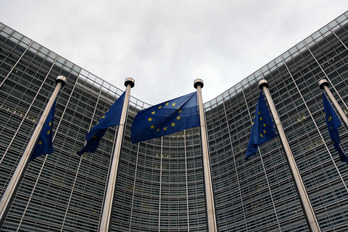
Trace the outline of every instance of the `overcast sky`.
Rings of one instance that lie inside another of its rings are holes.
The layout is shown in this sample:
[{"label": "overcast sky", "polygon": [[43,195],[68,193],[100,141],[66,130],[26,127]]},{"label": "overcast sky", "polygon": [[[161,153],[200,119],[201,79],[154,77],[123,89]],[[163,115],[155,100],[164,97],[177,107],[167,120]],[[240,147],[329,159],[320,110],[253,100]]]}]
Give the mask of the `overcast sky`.
[{"label": "overcast sky", "polygon": [[119,88],[124,89],[124,79],[129,76],[135,78],[136,84],[132,91],[132,95],[150,104],[156,104],[194,91],[193,80],[200,77],[204,80],[203,97],[204,102],[212,99],[240,81],[338,16],[348,10],[348,0],[342,0],[196,0],[58,0],[0,0],[0,21],[85,69]]}]

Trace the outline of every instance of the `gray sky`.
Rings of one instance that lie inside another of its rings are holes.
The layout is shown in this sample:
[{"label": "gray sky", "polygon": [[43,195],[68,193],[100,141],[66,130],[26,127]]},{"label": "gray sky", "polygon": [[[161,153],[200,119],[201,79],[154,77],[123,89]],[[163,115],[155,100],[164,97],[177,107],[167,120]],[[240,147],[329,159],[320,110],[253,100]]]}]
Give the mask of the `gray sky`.
[{"label": "gray sky", "polygon": [[193,80],[201,77],[204,81],[203,96],[204,102],[210,100],[240,81],[344,12],[348,9],[348,0],[342,0],[221,0],[62,0],[0,0],[0,21],[101,78],[122,89],[125,78],[131,76],[137,82],[132,91],[132,95],[150,104],[156,104],[194,91]]}]

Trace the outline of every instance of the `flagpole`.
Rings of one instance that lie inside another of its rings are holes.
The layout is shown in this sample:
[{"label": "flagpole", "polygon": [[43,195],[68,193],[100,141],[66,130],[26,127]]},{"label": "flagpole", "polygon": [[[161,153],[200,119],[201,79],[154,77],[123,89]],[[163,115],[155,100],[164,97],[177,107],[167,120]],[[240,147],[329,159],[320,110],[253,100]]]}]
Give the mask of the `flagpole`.
[{"label": "flagpole", "polygon": [[265,95],[276,125],[283,146],[286,154],[293,178],[295,181],[295,185],[299,194],[302,207],[303,208],[307,223],[309,227],[311,232],[319,232],[320,228],[316,218],[308,196],[304,185],[297,166],[288,142],[280,120],[275,107],[268,88],[268,84],[266,80],[259,80],[259,88],[263,91]]},{"label": "flagpole", "polygon": [[195,79],[194,82],[194,86],[197,90],[198,103],[200,120],[201,135],[202,145],[203,160],[204,176],[205,191],[206,203],[206,210],[208,225],[208,232],[217,232],[217,228],[215,211],[214,198],[212,184],[211,171],[210,164],[210,160],[208,152],[207,136],[205,123],[205,119],[203,109],[203,103],[201,90],[204,85],[202,79]]},{"label": "flagpole", "polygon": [[19,184],[21,180],[29,159],[33,150],[34,149],[44,124],[57,96],[60,89],[65,85],[66,79],[64,76],[58,76],[56,79],[56,86],[54,91],[51,96],[41,117],[36,127],[26,148],[9,183],[1,200],[0,205],[0,225],[2,225],[4,221],[17,189]]},{"label": "flagpole", "polygon": [[102,216],[99,229],[100,232],[108,232],[110,229],[110,225],[114,196],[116,183],[116,179],[117,173],[122,142],[123,138],[125,121],[128,109],[129,100],[130,92],[131,88],[133,88],[135,84],[135,80],[131,77],[126,78],[124,83],[127,88],[122,110],[122,113],[120,118],[120,122],[118,128],[117,138],[115,146],[114,151],[112,162],[110,170],[108,183],[104,202]]},{"label": "flagpole", "polygon": [[336,100],[328,87],[329,84],[327,80],[323,79],[318,82],[320,88],[323,89],[334,105],[336,109],[340,115],[346,126],[347,128],[348,126],[348,119],[346,115]]}]

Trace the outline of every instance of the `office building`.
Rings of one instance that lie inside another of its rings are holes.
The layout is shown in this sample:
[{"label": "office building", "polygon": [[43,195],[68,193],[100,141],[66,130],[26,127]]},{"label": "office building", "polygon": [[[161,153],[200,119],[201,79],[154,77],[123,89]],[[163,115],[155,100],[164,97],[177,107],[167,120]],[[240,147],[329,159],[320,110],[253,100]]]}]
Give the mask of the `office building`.
[{"label": "office building", "polygon": [[[346,12],[247,77],[212,100],[204,103],[208,137],[217,224],[220,231],[309,231],[281,143],[278,137],[261,146],[257,155],[245,161],[246,149],[249,139],[252,118],[260,91],[257,82],[264,78],[269,82],[269,88],[316,216],[322,231],[346,231],[348,227],[348,165],[340,161],[336,151],[331,143],[325,122],[321,91],[317,82],[324,78],[328,80],[330,89],[343,110],[348,113],[348,12]],[[2,196],[36,125],[55,86],[55,78],[62,74],[68,80],[58,96],[54,126],[54,154],[42,156],[29,163],[1,231],[98,231],[111,157],[115,143],[117,127],[109,128],[95,153],[88,153],[80,157],[75,153],[84,146],[86,134],[124,91],[124,86],[118,88],[78,66],[0,22],[0,196]],[[120,159],[110,231],[207,231],[205,200],[205,191],[199,128],[193,128],[160,138],[132,144],[130,138],[130,128],[136,113],[151,105],[131,96]],[[348,153],[348,128],[341,126],[340,131],[342,149]]]}]

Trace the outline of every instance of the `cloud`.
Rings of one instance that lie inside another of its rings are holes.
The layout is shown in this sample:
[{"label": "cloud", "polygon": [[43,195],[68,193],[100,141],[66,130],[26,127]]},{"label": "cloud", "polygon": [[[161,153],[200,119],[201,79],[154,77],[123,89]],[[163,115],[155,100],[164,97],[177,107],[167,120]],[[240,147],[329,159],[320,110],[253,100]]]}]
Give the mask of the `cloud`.
[{"label": "cloud", "polygon": [[112,84],[122,89],[125,77],[132,76],[136,81],[136,86],[132,90],[132,95],[152,105],[194,91],[193,80],[201,77],[205,83],[203,94],[204,101],[212,99],[249,75],[342,13],[348,7],[348,2],[341,0],[333,2],[327,0],[305,1],[291,0],[286,2],[273,0],[263,1],[252,0],[240,1],[221,0],[217,1],[199,0],[185,1],[181,0],[171,1],[161,0],[103,1],[75,0],[49,1],[39,0],[33,1],[3,0],[0,12],[4,23]]}]

